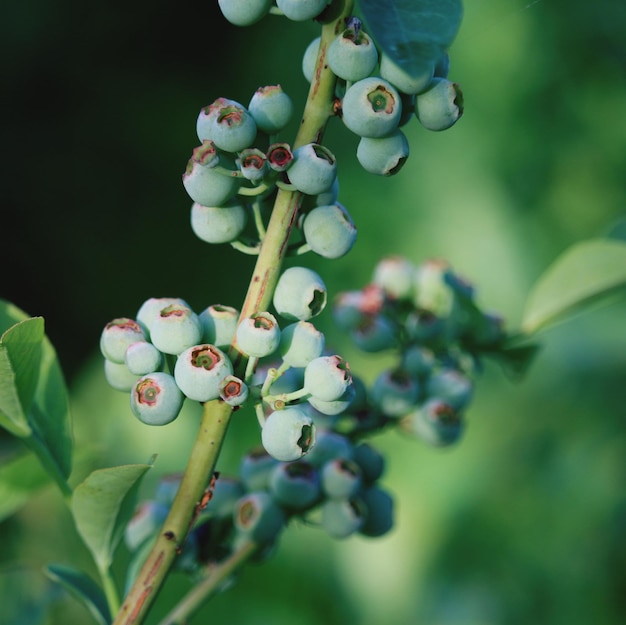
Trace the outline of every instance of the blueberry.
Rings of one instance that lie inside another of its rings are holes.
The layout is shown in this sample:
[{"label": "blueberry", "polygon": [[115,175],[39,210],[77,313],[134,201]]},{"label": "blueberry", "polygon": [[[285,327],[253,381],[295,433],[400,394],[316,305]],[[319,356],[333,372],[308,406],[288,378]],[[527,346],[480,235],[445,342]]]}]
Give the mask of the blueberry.
[{"label": "blueberry", "polygon": [[307,243],[313,251],[323,257],[333,259],[341,257],[348,253],[353,246],[356,239],[357,231],[353,221],[345,207],[338,203],[325,206],[318,206],[310,211],[305,217],[303,224],[303,232]]},{"label": "blueberry", "polygon": [[269,488],[269,479],[273,469],[277,466],[278,461],[266,451],[264,447],[259,447],[250,451],[243,456],[239,466],[239,475],[247,490],[252,491],[264,490]]},{"label": "blueberry", "polygon": [[355,396],[355,388],[353,384],[351,384],[340,397],[335,400],[323,400],[318,397],[314,396],[309,397],[307,401],[314,408],[321,413],[327,416],[336,416],[346,411],[353,403]]},{"label": "blueberry", "polygon": [[398,129],[384,137],[375,138],[367,137],[361,137],[357,149],[357,159],[363,168],[370,173],[383,176],[389,176],[397,174],[401,169],[408,158],[409,154],[409,144],[407,138],[401,130]]},{"label": "blueberry", "polygon": [[428,379],[426,385],[426,393],[428,397],[436,397],[444,401],[458,411],[465,409],[471,400],[473,392],[473,383],[470,378],[456,369],[448,368],[443,368],[433,373]]},{"label": "blueberry", "polygon": [[316,18],[326,6],[329,0],[276,0],[276,5],[284,14],[289,19],[295,21],[305,21]]},{"label": "blueberry", "polygon": [[116,390],[128,392],[132,389],[139,376],[131,372],[125,363],[115,363],[105,358],[104,363],[104,371],[107,382],[110,386]]},{"label": "blueberry", "polygon": [[389,532],[393,526],[393,500],[389,493],[382,489],[376,486],[372,486],[361,491],[359,498],[365,506],[366,510],[365,520],[359,531],[362,535],[373,537],[377,537],[385,534]]},{"label": "blueberry", "polygon": [[236,528],[257,543],[264,544],[273,542],[286,523],[286,516],[283,510],[267,492],[252,492],[243,496],[237,501],[233,515]]},{"label": "blueberry", "polygon": [[146,341],[137,341],[128,347],[125,354],[125,363],[131,373],[138,375],[143,375],[157,371],[161,368],[163,361],[162,353],[151,343]]},{"label": "blueberry", "polygon": [[290,183],[294,185],[298,191],[310,195],[317,195],[331,189],[336,176],[337,166],[335,155],[326,147],[316,143],[309,143],[296,148],[293,152],[293,160],[287,172]]},{"label": "blueberry", "polygon": [[235,334],[239,317],[239,311],[232,307],[218,304],[209,306],[198,315],[203,328],[202,341],[216,346],[221,349],[228,347],[231,343]]},{"label": "blueberry", "polygon": [[354,447],[353,458],[354,462],[360,467],[363,478],[367,483],[372,483],[380,479],[384,471],[385,465],[384,456],[372,446],[368,443],[361,443]]},{"label": "blueberry", "polygon": [[131,392],[130,403],[132,412],[142,422],[151,425],[164,425],[173,421],[178,415],[183,404],[184,398],[173,377],[167,373],[157,372],[138,379]]},{"label": "blueberry", "polygon": [[282,142],[274,143],[269,146],[266,152],[266,156],[268,164],[271,170],[278,172],[283,172],[287,170],[293,161],[293,153],[289,144]]},{"label": "blueberry", "polygon": [[306,321],[318,315],[325,307],[327,300],[327,293],[325,285],[320,276],[312,270],[304,267],[292,267],[283,271],[277,283],[273,297],[273,304],[278,313],[287,319]]},{"label": "blueberry", "polygon": [[323,503],[321,509],[321,527],[332,537],[338,539],[346,538],[356,532],[362,527],[367,510],[360,500],[330,499]]},{"label": "blueberry", "polygon": [[121,364],[125,362],[125,356],[127,348],[133,343],[146,340],[146,336],[140,324],[131,318],[121,317],[113,320],[106,325],[101,334],[100,339],[100,351],[105,358],[115,363]]},{"label": "blueberry", "polygon": [[281,334],[279,350],[283,361],[292,367],[304,367],[314,359],[320,357],[324,349],[325,341],[324,335],[315,328],[310,322],[304,321],[299,321],[284,328]]},{"label": "blueberry", "polygon": [[228,375],[220,382],[219,389],[219,395],[222,400],[234,407],[244,404],[248,397],[249,391],[247,385],[239,378],[233,375]]},{"label": "blueberry", "polygon": [[329,430],[319,430],[316,435],[315,447],[308,453],[306,460],[311,464],[320,468],[328,462],[338,458],[350,460],[353,457],[354,447],[348,438],[336,432]]},{"label": "blueberry", "polygon": [[446,402],[438,398],[431,398],[407,417],[406,423],[411,431],[427,443],[434,446],[447,446],[456,442],[460,437],[463,431],[464,423],[461,414]]},{"label": "blueberry", "polygon": [[280,463],[275,467],[270,476],[269,492],[280,505],[286,508],[296,510],[303,510],[310,507],[319,499],[321,492],[320,474],[310,463],[303,461]]},{"label": "blueberry", "polygon": [[191,227],[195,235],[203,241],[213,244],[225,243],[235,241],[244,230],[248,215],[246,208],[239,200],[233,198],[220,206],[207,206],[194,202],[191,209]]},{"label": "blueberry", "polygon": [[310,83],[313,79],[315,72],[315,68],[320,45],[321,37],[317,37],[309,43],[303,55],[302,62],[302,71],[306,80]]},{"label": "blueberry", "polygon": [[348,363],[344,359],[336,355],[331,356],[322,356],[312,360],[307,365],[304,372],[304,386],[305,390],[317,399],[328,402],[332,402],[340,399],[353,382]]},{"label": "blueberry", "polygon": [[289,407],[272,412],[267,418],[262,430],[262,443],[268,453],[278,460],[285,462],[297,460],[312,449],[315,443],[315,427],[310,416],[297,407]]},{"label": "blueberry", "polygon": [[326,496],[332,499],[349,499],[353,497],[361,487],[362,481],[362,476],[360,466],[352,461],[342,458],[336,458],[324,464],[321,471],[322,485],[323,490]]},{"label": "blueberry", "polygon": [[376,264],[373,275],[373,282],[384,290],[386,296],[393,299],[410,300],[413,294],[414,278],[416,267],[410,260],[400,256],[391,256],[382,259]]},{"label": "blueberry", "polygon": [[259,312],[252,316],[241,321],[238,326],[236,332],[236,340],[239,347],[244,353],[250,356],[260,358],[271,354],[278,348],[281,333],[278,323],[273,315],[268,312]]},{"label": "blueberry", "polygon": [[207,106],[202,108],[198,116],[196,124],[196,129],[199,141],[202,143],[203,141],[211,139],[211,132],[213,121],[217,116],[220,109],[228,105],[238,105],[236,101],[226,98],[220,97]]},{"label": "blueberry", "polygon": [[460,119],[464,111],[464,101],[462,92],[459,85],[450,81],[446,78],[434,78],[428,90],[416,97],[415,111],[416,117],[424,127],[430,130],[437,131],[448,129]]},{"label": "blueberry", "polygon": [[209,132],[212,140],[217,148],[226,152],[235,153],[252,146],[256,137],[257,131],[257,127],[254,119],[246,107],[238,103],[226,105],[220,108],[214,118]]},{"label": "blueberry", "polygon": [[414,71],[409,73],[403,68],[398,65],[386,54],[382,54],[380,61],[380,75],[396,87],[400,91],[412,95],[421,93],[427,89],[433,79],[434,69],[434,64],[430,62],[426,62]]},{"label": "blueberry", "polygon": [[208,344],[201,344],[190,347],[178,355],[174,369],[174,376],[179,387],[186,396],[193,400],[204,402],[219,398],[220,384],[224,378],[233,374],[232,364],[226,355],[214,345]]},{"label": "blueberry", "polygon": [[328,49],[327,57],[329,66],[335,75],[344,80],[354,82],[366,78],[374,69],[378,62],[378,53],[372,39],[362,29],[350,27],[345,30],[332,41]]},{"label": "blueberry", "polygon": [[151,341],[157,349],[166,354],[176,355],[200,341],[202,336],[202,326],[197,315],[188,307],[180,304],[172,304],[162,309],[152,323],[151,332]]},{"label": "blueberry", "polygon": [[397,328],[393,321],[385,315],[379,314],[378,315],[368,316],[351,332],[351,337],[357,347],[367,352],[379,352],[397,346]]},{"label": "blueberry", "polygon": [[137,322],[141,325],[148,339],[150,336],[150,332],[154,320],[158,318],[161,310],[172,304],[178,304],[190,308],[187,302],[181,298],[168,297],[156,298],[153,297],[143,302],[138,311],[136,317]]},{"label": "blueberry", "polygon": [[401,365],[403,369],[412,375],[419,378],[424,378],[430,374],[435,364],[435,355],[432,349],[421,345],[412,345],[403,351]]},{"label": "blueberry", "polygon": [[124,529],[124,542],[130,551],[134,551],[140,547],[148,539],[156,535],[163,524],[169,512],[169,506],[164,505],[156,501],[145,501],[139,505],[134,514]]},{"label": "blueberry", "polygon": [[362,137],[381,137],[391,134],[398,126],[402,109],[400,96],[396,89],[388,82],[378,77],[369,77],[354,83],[346,92],[342,104],[342,117],[345,124],[351,131]]},{"label": "blueberry", "polygon": [[417,403],[420,390],[419,385],[416,380],[403,370],[393,369],[386,369],[379,374],[372,387],[371,394],[372,400],[375,406],[383,413],[387,416],[393,418],[400,418],[409,412],[413,406]]},{"label": "blueberry", "polygon": [[268,134],[275,134],[281,131],[289,122],[293,113],[293,104],[290,97],[285,93],[280,85],[272,85],[258,88],[254,94],[249,104],[248,109],[250,113],[256,122],[257,128]]},{"label": "blueberry", "polygon": [[248,26],[257,22],[265,16],[269,11],[272,4],[272,0],[218,0],[219,6],[225,18],[231,23],[237,26]]}]

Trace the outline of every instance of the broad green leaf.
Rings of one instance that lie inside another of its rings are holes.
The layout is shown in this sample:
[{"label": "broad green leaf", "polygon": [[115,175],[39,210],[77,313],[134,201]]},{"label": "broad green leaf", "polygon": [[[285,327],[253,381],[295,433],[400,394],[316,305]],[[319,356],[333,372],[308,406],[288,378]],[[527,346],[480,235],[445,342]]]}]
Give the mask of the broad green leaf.
[{"label": "broad green leaf", "polygon": [[370,34],[387,55],[410,74],[420,73],[428,65],[436,62],[453,41],[461,24],[463,9],[461,0],[359,0],[359,5]]},{"label": "broad green leaf", "polygon": [[107,571],[112,561],[113,555],[128,521],[133,514],[138,486],[142,477],[151,466],[150,464],[122,465],[121,466],[97,470],[91,473],[74,491],[71,503],[71,508],[78,532],[92,554],[97,565],[101,571]]},{"label": "broad green leaf", "polygon": [[44,568],[44,574],[53,581],[60,584],[76,598],[83,603],[99,625],[109,625],[112,619],[103,590],[88,576],[84,573],[72,567],[59,564],[51,564]]},{"label": "broad green leaf", "polygon": [[574,245],[563,253],[544,273],[537,281],[530,293],[523,318],[522,329],[527,333],[534,333],[599,300],[615,293],[626,286],[626,243],[617,240],[605,239],[595,239]]},{"label": "broad green leaf", "polygon": [[41,361],[41,345],[44,335],[44,323],[41,317],[22,320],[4,332],[0,338],[0,424],[14,434],[21,437],[28,436],[31,430],[27,417],[37,385]]},{"label": "broad green leaf", "polygon": [[31,498],[33,494],[49,483],[49,477],[38,460],[33,454],[25,453],[13,458],[0,466],[0,522],[14,513]]}]

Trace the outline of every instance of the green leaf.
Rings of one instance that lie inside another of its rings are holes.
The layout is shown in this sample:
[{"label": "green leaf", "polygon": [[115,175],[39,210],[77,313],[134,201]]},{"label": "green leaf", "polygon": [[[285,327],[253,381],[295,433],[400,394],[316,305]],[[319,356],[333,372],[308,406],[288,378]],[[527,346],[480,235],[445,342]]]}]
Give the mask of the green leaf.
[{"label": "green leaf", "polygon": [[88,576],[84,573],[72,567],[59,564],[51,564],[44,568],[44,574],[53,581],[60,584],[76,598],[84,604],[87,609],[92,615],[99,625],[109,625],[112,620],[103,590]]},{"label": "green leaf", "polygon": [[38,317],[23,320],[17,323],[4,332],[0,338],[0,424],[16,436],[23,437],[30,435],[31,431],[27,416],[38,381],[41,358],[41,345],[44,335],[44,325],[43,318]]},{"label": "green leaf", "polygon": [[49,483],[49,476],[34,455],[26,453],[11,459],[0,466],[0,522],[14,513],[31,498],[33,494]]},{"label": "green leaf", "polygon": [[409,74],[418,74],[427,66],[438,61],[442,54],[453,42],[461,23],[463,12],[461,0],[359,0],[359,5],[369,32],[385,53]]},{"label": "green leaf", "polygon": [[541,347],[538,343],[523,342],[519,343],[511,341],[506,343],[503,347],[489,355],[501,364],[505,371],[518,378],[525,375],[530,366],[535,359]]},{"label": "green leaf", "polygon": [[533,333],[557,322],[587,306],[615,293],[626,286],[626,242],[608,239],[595,239],[574,245],[563,253],[544,273],[538,280],[532,289],[527,302],[522,324],[522,329],[527,333]]},{"label": "green leaf", "polygon": [[71,508],[78,532],[91,552],[100,571],[107,571],[112,561],[113,554],[122,536],[125,527],[134,512],[137,490],[141,479],[152,464],[138,464],[95,470],[75,489],[71,503]]}]

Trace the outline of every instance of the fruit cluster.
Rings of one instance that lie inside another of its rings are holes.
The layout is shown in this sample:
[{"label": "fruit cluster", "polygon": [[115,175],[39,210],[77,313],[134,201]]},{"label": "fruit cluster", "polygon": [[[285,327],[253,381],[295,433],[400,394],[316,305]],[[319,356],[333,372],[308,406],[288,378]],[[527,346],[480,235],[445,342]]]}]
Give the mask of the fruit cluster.
[{"label": "fruit cluster", "polygon": [[[262,448],[252,450],[242,458],[237,476],[219,475],[211,489],[210,501],[196,519],[177,564],[179,569],[192,574],[228,556],[245,540],[252,540],[258,547],[258,557],[264,557],[272,553],[282,531],[291,519],[300,519],[308,525],[318,526],[334,538],[345,538],[356,533],[372,537],[380,536],[391,530],[393,519],[393,499],[377,482],[384,471],[384,457],[368,443],[355,444],[346,437],[331,431],[322,431],[314,451],[305,460],[281,462],[272,457]],[[180,482],[180,475],[165,476],[158,485],[153,499],[145,501],[139,506],[125,533],[125,542],[131,551],[141,554],[142,546],[152,541],[164,522]]]}]

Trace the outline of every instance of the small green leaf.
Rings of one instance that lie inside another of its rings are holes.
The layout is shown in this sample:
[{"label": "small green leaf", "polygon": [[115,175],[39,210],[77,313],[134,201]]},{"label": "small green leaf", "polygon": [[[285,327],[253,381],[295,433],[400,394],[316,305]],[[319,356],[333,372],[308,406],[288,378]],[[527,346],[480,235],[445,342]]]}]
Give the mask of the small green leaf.
[{"label": "small green leaf", "polygon": [[49,483],[49,476],[34,455],[27,453],[16,456],[0,466],[0,522],[14,513],[31,498],[33,494]]},{"label": "small green leaf", "polygon": [[39,317],[24,320],[17,323],[4,332],[0,338],[0,423],[13,434],[21,437],[28,436],[31,430],[27,417],[38,382],[41,358],[41,345],[44,335],[44,325],[43,318]]},{"label": "small green leaf", "polygon": [[359,0],[359,5],[371,35],[386,54],[407,72],[414,75],[421,72],[428,65],[437,62],[443,53],[452,43],[461,24],[463,9],[461,0]]},{"label": "small green leaf", "polygon": [[534,333],[599,300],[615,293],[626,286],[626,242],[608,239],[595,239],[574,245],[563,253],[544,273],[535,284],[530,293],[523,318],[522,329],[527,333]]},{"label": "small green leaf", "polygon": [[112,620],[103,590],[88,576],[84,573],[72,567],[59,564],[51,564],[44,568],[44,574],[53,581],[60,584],[67,590],[77,599],[83,603],[99,625],[109,625]]},{"label": "small green leaf", "polygon": [[106,571],[112,562],[113,554],[122,536],[124,529],[134,510],[137,491],[141,478],[151,466],[149,463],[114,467],[93,471],[75,490],[70,504],[78,532],[91,552],[100,571]]},{"label": "small green leaf", "polygon": [[501,364],[504,370],[517,378],[519,378],[525,375],[530,366],[535,359],[541,347],[538,343],[522,342],[518,343],[512,341],[507,343],[497,351],[490,353],[490,355]]}]

